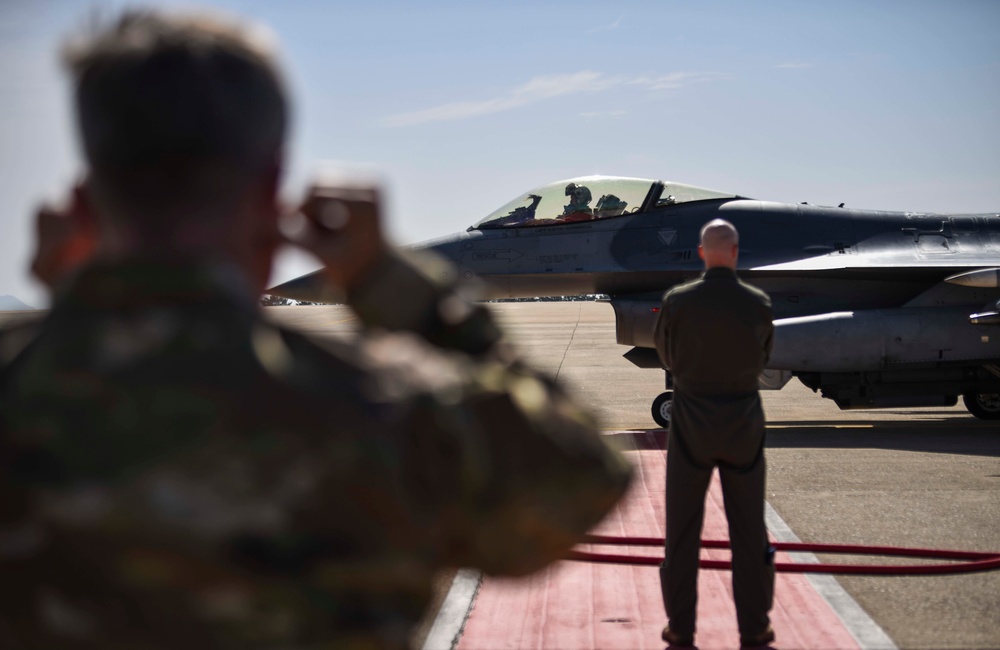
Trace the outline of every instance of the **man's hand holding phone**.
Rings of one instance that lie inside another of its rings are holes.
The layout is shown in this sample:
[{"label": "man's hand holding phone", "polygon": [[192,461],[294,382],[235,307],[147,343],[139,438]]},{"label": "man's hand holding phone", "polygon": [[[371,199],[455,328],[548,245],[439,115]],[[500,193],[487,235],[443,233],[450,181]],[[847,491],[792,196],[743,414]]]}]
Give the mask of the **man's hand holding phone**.
[{"label": "man's hand holding phone", "polygon": [[290,241],[317,256],[325,265],[325,275],[330,282],[348,292],[354,288],[373,270],[390,250],[382,231],[379,191],[376,185],[340,185],[315,184],[298,210],[305,218],[305,225],[297,234],[288,237]]}]

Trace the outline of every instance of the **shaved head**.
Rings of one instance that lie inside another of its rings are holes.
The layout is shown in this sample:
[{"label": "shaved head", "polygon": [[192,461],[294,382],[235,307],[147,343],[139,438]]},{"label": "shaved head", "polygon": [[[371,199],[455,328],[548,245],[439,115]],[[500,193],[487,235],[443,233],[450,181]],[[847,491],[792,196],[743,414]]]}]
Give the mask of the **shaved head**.
[{"label": "shaved head", "polygon": [[700,235],[699,255],[704,260],[706,268],[721,266],[735,269],[738,255],[738,249],[739,237],[736,228],[728,221],[721,219],[714,219],[703,226]]},{"label": "shaved head", "polygon": [[738,245],[739,237],[735,227],[728,221],[721,219],[716,219],[706,224],[702,229],[700,235],[700,243],[703,248],[711,250],[729,249],[734,245]]}]

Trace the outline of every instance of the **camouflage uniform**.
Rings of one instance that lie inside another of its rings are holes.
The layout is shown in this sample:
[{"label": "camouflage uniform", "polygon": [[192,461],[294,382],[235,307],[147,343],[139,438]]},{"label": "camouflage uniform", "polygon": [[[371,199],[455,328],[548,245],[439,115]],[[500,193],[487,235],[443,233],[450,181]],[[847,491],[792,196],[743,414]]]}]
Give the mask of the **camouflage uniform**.
[{"label": "camouflage uniform", "polygon": [[86,268],[60,295],[45,320],[12,328],[0,335],[0,648],[399,648],[428,603],[434,572],[445,566],[473,566],[502,575],[530,572],[560,556],[576,537],[598,521],[625,490],[631,469],[597,434],[594,423],[549,380],[514,362],[486,308],[468,303],[439,279],[452,274],[444,267],[423,271],[394,254],[348,300],[367,327],[355,343],[315,340],[267,323],[224,268],[139,262]]}]

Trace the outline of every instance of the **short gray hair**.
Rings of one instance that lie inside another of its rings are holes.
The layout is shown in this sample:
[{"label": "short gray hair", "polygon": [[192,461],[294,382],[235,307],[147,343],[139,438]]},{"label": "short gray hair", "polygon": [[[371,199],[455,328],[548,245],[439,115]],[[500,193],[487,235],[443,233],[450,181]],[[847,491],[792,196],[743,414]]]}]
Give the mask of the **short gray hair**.
[{"label": "short gray hair", "polygon": [[213,199],[280,161],[289,116],[283,80],[268,45],[249,26],[207,15],[168,15],[148,10],[128,10],[110,25],[96,25],[64,46],[63,58],[73,82],[75,108],[81,142],[96,194],[124,212],[165,211]]}]

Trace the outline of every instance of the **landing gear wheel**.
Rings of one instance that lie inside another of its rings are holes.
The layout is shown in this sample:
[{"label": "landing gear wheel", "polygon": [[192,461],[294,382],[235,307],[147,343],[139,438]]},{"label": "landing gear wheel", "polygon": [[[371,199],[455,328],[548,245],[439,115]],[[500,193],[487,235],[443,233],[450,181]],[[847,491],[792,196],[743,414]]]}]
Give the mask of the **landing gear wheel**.
[{"label": "landing gear wheel", "polygon": [[661,394],[655,398],[652,404],[652,416],[655,422],[660,426],[665,429],[669,428],[672,411],[672,401],[673,395],[672,391],[668,391]]},{"label": "landing gear wheel", "polygon": [[983,393],[972,392],[963,394],[963,400],[964,404],[971,414],[978,418],[986,420],[996,420],[1000,419],[1000,393]]}]

